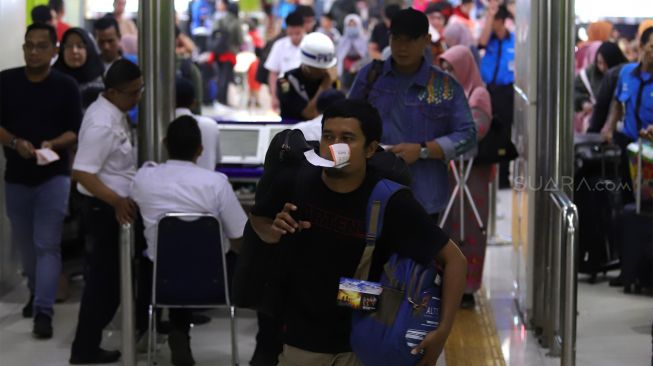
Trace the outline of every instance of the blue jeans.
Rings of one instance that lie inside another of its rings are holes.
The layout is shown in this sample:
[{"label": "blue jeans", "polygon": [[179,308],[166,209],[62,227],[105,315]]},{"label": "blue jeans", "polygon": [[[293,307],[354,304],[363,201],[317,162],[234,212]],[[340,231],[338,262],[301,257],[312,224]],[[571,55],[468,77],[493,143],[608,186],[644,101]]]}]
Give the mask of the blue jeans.
[{"label": "blue jeans", "polygon": [[61,270],[61,241],[63,222],[66,215],[70,189],[70,178],[66,176],[56,176],[38,186],[28,186],[20,184],[6,183],[5,198],[7,213],[11,223],[12,242],[21,249],[23,270],[28,279],[28,286],[34,297],[34,314],[42,313],[52,316],[58,285],[58,281]]}]

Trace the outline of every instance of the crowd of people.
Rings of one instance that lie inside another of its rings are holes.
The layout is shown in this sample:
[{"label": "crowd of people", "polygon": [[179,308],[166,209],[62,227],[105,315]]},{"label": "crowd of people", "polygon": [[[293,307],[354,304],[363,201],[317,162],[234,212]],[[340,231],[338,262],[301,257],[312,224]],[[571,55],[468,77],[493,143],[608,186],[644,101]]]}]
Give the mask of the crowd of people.
[{"label": "crowd of people", "polygon": [[[264,89],[270,93],[271,106],[289,126],[302,130],[307,140],[319,141],[319,155],[329,157],[329,146],[342,142],[350,147],[349,165],[339,171],[308,166],[284,170],[269,188],[274,194],[258,196],[249,218],[256,235],[267,244],[286,243],[296,250],[287,257],[287,311],[277,317],[259,313],[259,334],[251,365],[360,365],[349,345],[351,311],[335,307],[338,278],[352,276],[365,243],[365,209],[370,192],[379,178],[365,163],[380,150],[390,151],[408,166],[411,192],[393,196],[386,210],[386,221],[371,273],[378,278],[389,253],[396,252],[422,263],[436,262],[445,270],[440,326],[412,351],[424,353],[424,364],[435,364],[449,334],[458,307],[474,307],[474,292],[480,289],[487,238],[482,228],[466,222],[463,238],[447,235],[459,232],[461,214],[454,209],[441,229],[439,225],[455,184],[448,163],[456,158],[473,159],[492,128],[495,144],[508,144],[512,128],[515,58],[514,1],[489,0],[477,10],[473,0],[463,0],[456,7],[446,1],[416,1],[411,8],[392,2],[382,8],[375,2],[328,2],[323,8],[283,1],[268,10],[265,44],[256,19],[243,17],[237,2],[198,0],[189,2],[187,26],[176,24],[176,111],[163,142],[170,158],[162,164],[146,163],[139,169],[136,159],[136,114],[145,87],[137,58],[138,28],[125,14],[125,0],[114,0],[114,11],[94,21],[90,31],[63,23],[64,2],[52,0],[49,5],[34,7],[23,45],[25,66],[0,72],[0,139],[5,151],[6,206],[12,229],[12,239],[21,249],[24,272],[31,295],[22,315],[34,318],[33,333],[36,338],[52,338],[54,305],[61,268],[61,233],[71,195],[80,197],[86,247],[85,285],[69,363],[75,364],[116,362],[121,352],[101,349],[102,332],[116,313],[119,301],[118,237],[120,224],[139,223],[147,250],[140,261],[143,289],[149,289],[157,221],[166,211],[209,212],[218,217],[229,242],[224,251],[238,252],[248,218],[224,175],[214,172],[221,157],[217,123],[202,115],[202,104],[230,105],[230,89],[239,52],[254,52],[257,58],[248,66],[247,81],[255,105]],[[591,28],[591,41],[578,49],[575,104],[578,116],[577,132],[598,131],[624,148],[639,136],[653,139],[653,90],[653,27],[639,30],[639,59],[628,59],[603,25]],[[467,180],[484,222],[487,218],[488,184],[499,173],[500,186],[508,187],[508,159],[502,159],[498,172],[494,164],[475,164]],[[170,311],[170,344],[173,365],[194,365],[189,334],[192,313],[184,310]],[[312,190],[292,190],[299,176]],[[324,215],[337,216],[342,225],[319,220]],[[141,335],[147,330],[140,310],[137,327]],[[147,291],[139,294],[142,310],[149,299]],[[59,160],[42,162],[51,151]],[[320,306],[301,306],[309,301]],[[616,128],[623,117],[624,128]]]}]

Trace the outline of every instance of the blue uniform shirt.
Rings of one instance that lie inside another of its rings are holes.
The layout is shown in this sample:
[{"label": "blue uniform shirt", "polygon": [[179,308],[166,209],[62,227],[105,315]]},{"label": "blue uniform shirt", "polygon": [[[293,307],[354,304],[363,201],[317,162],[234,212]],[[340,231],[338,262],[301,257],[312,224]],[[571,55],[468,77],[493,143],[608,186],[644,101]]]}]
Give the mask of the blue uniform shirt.
[{"label": "blue uniform shirt", "polygon": [[[639,128],[645,128],[653,123],[653,74],[641,71],[638,63],[631,63],[624,66],[620,73],[615,94],[617,100],[625,105],[624,122],[623,133],[633,140],[637,139],[639,134],[636,116],[638,112],[642,124]],[[638,95],[641,91],[641,103],[638,111],[636,111]]]},{"label": "blue uniform shirt", "polygon": [[515,38],[514,34],[509,32],[507,38],[501,40],[493,33],[485,49],[485,54],[481,61],[480,70],[483,81],[489,85],[508,85],[514,83]]},{"label": "blue uniform shirt", "polygon": [[[449,194],[447,161],[473,148],[476,143],[476,130],[463,88],[450,76],[424,61],[416,74],[409,76],[403,76],[393,70],[391,58],[384,62],[382,71],[369,93],[369,102],[377,108],[383,121],[382,144],[395,145],[401,143],[420,143],[426,141],[436,141],[444,151],[445,161],[433,159],[419,160],[410,166],[412,177],[412,189],[415,196],[429,214],[442,212],[447,204]],[[367,75],[373,64],[369,64],[359,72],[350,92],[349,98],[362,98],[367,80]]]}]

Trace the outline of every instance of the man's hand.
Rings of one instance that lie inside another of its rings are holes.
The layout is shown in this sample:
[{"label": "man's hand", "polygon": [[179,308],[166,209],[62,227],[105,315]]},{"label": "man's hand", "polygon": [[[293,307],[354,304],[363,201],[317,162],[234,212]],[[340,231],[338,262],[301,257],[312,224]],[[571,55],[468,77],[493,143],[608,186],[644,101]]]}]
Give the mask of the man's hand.
[{"label": "man's hand", "polygon": [[25,159],[30,159],[35,157],[35,149],[33,145],[28,141],[23,139],[18,139],[17,143],[16,144],[16,150],[21,157]]},{"label": "man's hand", "polygon": [[41,145],[41,148],[44,149],[53,149],[53,144],[49,141],[43,141]]},{"label": "man's hand", "polygon": [[419,159],[419,155],[421,147],[420,144],[412,143],[401,143],[394,146],[389,150],[403,159],[408,165],[415,163]]},{"label": "man's hand", "polygon": [[322,78],[320,86],[321,89],[324,90],[330,89],[332,85],[335,78],[333,78],[332,73],[328,70],[330,69],[325,69],[323,72]]},{"label": "man's hand", "polygon": [[613,132],[612,130],[608,128],[605,128],[601,130],[601,135],[604,142],[611,143],[613,140]]},{"label": "man's hand", "polygon": [[294,233],[301,230],[310,228],[311,226],[310,222],[305,221],[301,221],[297,222],[290,214],[291,211],[296,211],[298,207],[290,203],[286,203],[283,208],[281,212],[278,213],[272,223],[272,229],[275,234],[275,236],[272,240],[267,242],[274,243],[278,243],[280,240],[282,235],[286,235],[288,233]]},{"label": "man's hand", "polygon": [[442,352],[448,336],[448,333],[441,329],[437,329],[429,333],[428,333],[422,342],[410,352],[415,356],[424,350],[424,355],[420,361],[416,366],[435,366],[439,357]]},{"label": "man's hand", "polygon": [[648,126],[648,127],[641,130],[640,131],[640,136],[643,138],[653,141],[653,124],[651,125]]},{"label": "man's hand", "polygon": [[591,114],[593,110],[593,106],[591,102],[585,101],[582,106],[582,110],[585,115],[587,115]]},{"label": "man's hand", "polygon": [[136,216],[137,210],[137,206],[135,202],[129,198],[121,197],[113,204],[117,221],[121,224],[128,224],[133,222]]}]

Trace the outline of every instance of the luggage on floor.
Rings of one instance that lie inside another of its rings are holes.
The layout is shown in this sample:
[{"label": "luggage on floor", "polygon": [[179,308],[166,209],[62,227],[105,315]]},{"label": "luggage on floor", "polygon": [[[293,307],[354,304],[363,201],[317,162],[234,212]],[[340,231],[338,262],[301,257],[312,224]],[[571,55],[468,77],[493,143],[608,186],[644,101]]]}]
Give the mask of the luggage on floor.
[{"label": "luggage on floor", "polygon": [[618,254],[621,236],[617,222],[621,214],[622,205],[619,175],[619,165],[621,157],[620,147],[590,140],[577,142],[575,148],[574,202],[577,206],[579,218],[579,237],[578,272],[590,274],[590,283],[595,282],[597,273],[619,268]]}]

